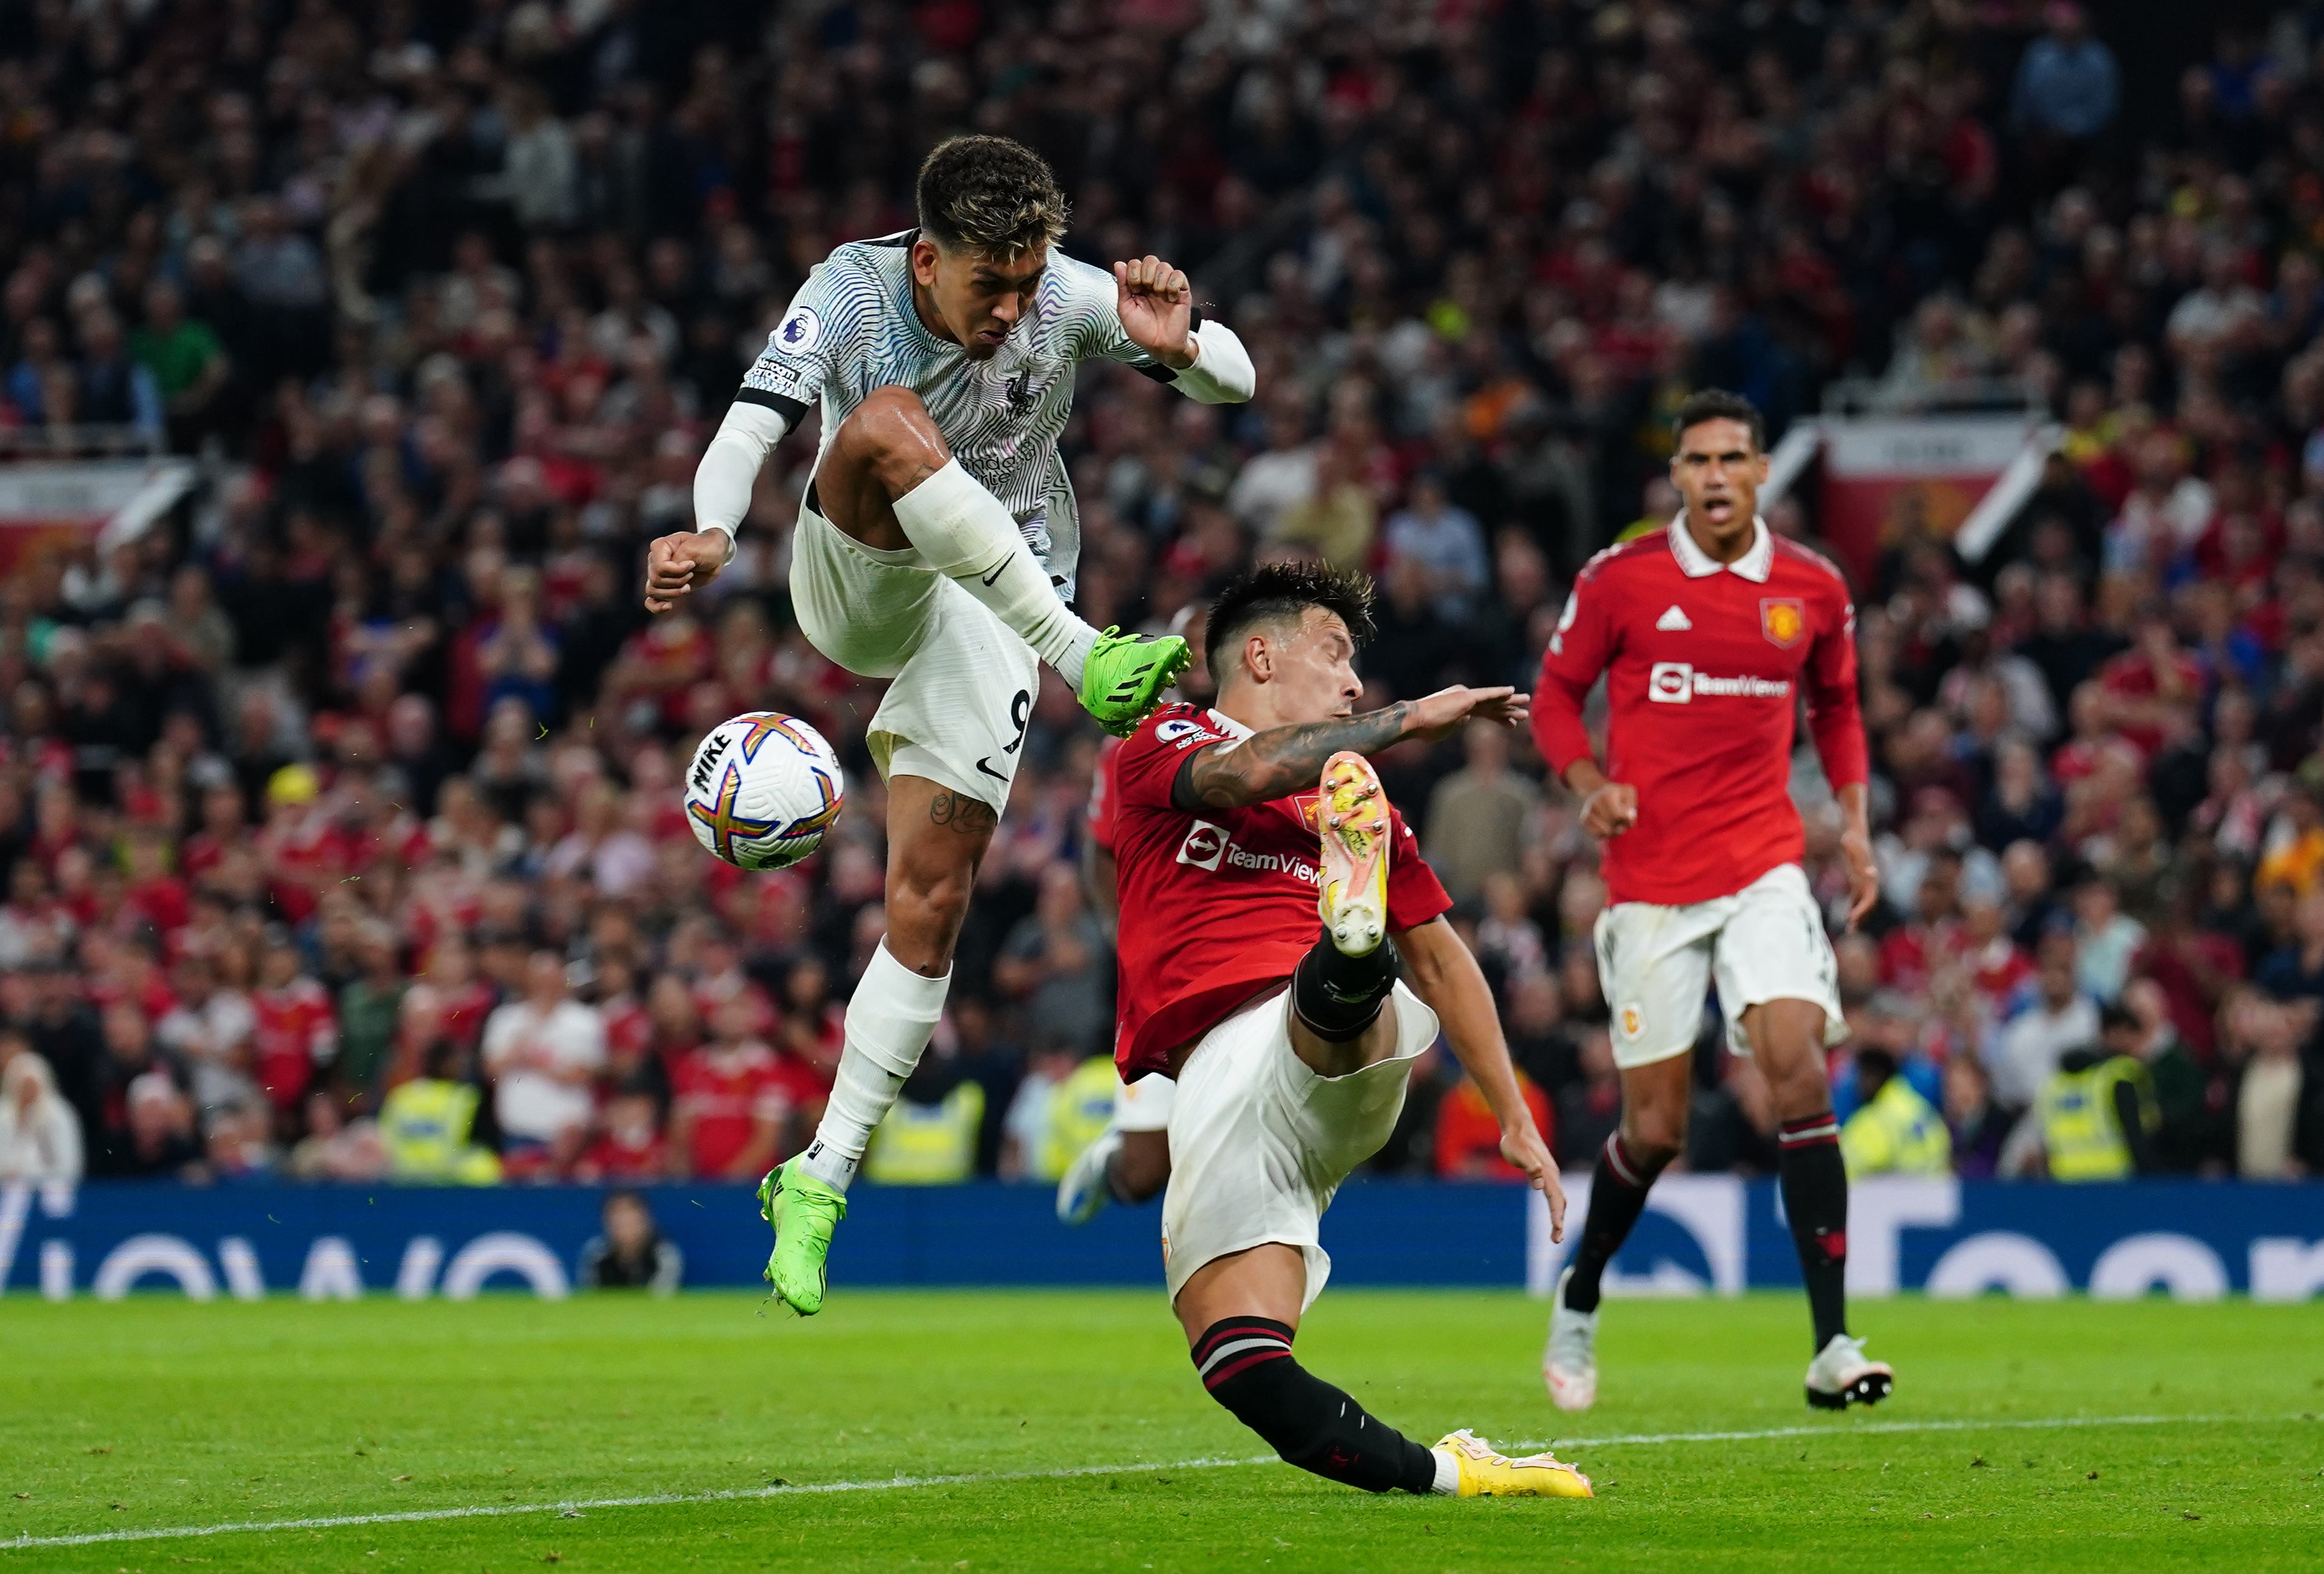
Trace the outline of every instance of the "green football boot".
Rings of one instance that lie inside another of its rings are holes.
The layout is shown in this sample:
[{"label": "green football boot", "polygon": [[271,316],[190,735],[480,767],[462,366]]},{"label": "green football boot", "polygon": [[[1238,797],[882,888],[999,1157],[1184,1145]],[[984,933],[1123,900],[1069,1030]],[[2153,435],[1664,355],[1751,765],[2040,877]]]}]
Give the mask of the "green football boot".
[{"label": "green football boot", "polygon": [[819,1312],[826,1287],[826,1260],[833,1232],[846,1212],[846,1195],[803,1171],[797,1155],[764,1176],[758,1190],[762,1217],[774,1229],[776,1240],[764,1273],[777,1297],[803,1317]]},{"label": "green football boot", "polygon": [[1149,638],[1121,634],[1111,626],[1102,632],[1087,657],[1079,695],[1080,702],[1106,731],[1118,737],[1128,737],[1159,702],[1161,695],[1192,659],[1185,640],[1175,635]]}]

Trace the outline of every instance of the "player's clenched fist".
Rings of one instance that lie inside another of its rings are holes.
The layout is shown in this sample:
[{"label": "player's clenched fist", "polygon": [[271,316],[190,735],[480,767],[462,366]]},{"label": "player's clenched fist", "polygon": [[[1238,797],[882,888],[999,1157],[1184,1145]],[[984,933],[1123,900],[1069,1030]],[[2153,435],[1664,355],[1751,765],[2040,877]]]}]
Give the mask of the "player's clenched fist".
[{"label": "player's clenched fist", "polygon": [[1637,788],[1629,783],[1607,782],[1591,793],[1583,805],[1582,822],[1585,830],[1599,839],[1609,839],[1629,829],[1636,822],[1637,811]]},{"label": "player's clenched fist", "polygon": [[731,538],[721,530],[675,533],[656,539],[649,545],[645,606],[650,613],[665,613],[694,588],[716,577],[731,551]]},{"label": "player's clenched fist", "polygon": [[1112,264],[1117,284],[1117,311],[1128,338],[1174,370],[1183,370],[1193,364],[1198,352],[1192,329],[1192,289],[1186,274],[1153,255]]}]

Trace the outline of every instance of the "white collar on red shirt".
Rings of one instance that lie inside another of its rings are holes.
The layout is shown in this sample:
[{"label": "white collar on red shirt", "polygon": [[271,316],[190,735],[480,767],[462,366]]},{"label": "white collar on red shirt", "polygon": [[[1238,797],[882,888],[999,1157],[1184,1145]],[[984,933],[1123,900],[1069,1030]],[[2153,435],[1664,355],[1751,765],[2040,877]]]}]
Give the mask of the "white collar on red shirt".
[{"label": "white collar on red shirt", "polygon": [[1757,583],[1766,583],[1771,573],[1774,551],[1772,535],[1763,517],[1755,515],[1753,544],[1744,556],[1731,564],[1724,564],[1708,556],[1695,542],[1686,528],[1686,514],[1681,509],[1666,529],[1677,564],[1688,578],[1704,578],[1725,570]]},{"label": "white collar on red shirt", "polygon": [[1224,733],[1239,741],[1252,736],[1257,730],[1214,708],[1209,708],[1206,713],[1214,729]]}]

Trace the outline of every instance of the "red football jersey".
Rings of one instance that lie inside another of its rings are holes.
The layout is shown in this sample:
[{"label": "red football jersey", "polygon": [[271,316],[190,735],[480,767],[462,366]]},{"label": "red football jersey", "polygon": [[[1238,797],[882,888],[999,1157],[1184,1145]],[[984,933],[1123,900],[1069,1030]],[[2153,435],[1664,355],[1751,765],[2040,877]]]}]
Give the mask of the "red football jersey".
[{"label": "red football jersey", "polygon": [[[1120,971],[1116,1060],[1125,1080],[1167,1070],[1169,1051],[1199,1037],[1269,985],[1287,978],[1319,936],[1320,847],[1315,791],[1245,808],[1190,814],[1172,805],[1172,786],[1186,757],[1205,745],[1248,736],[1250,729],[1213,710],[1182,702],[1163,706],[1114,755],[1113,839],[1123,921],[1117,940]],[[1388,917],[1392,932],[1408,930],[1441,915],[1452,904],[1399,815],[1392,810]]]},{"label": "red football jersey", "polygon": [[1540,752],[1560,775],[1592,747],[1582,720],[1583,703],[1600,672],[1607,674],[1609,712],[1605,774],[1637,789],[1637,820],[1604,847],[1603,872],[1612,901],[1681,905],[1731,895],[1775,866],[1803,858],[1803,828],[1788,790],[1796,701],[1804,693],[1812,735],[1834,788],[1865,782],[1868,763],[1858,695],[1853,608],[1841,577],[1825,559],[1759,526],[1753,548],[1732,566],[1708,558],[1686,532],[1683,514],[1665,531],[1600,552],[1582,570],[1546,652],[1531,712]]}]

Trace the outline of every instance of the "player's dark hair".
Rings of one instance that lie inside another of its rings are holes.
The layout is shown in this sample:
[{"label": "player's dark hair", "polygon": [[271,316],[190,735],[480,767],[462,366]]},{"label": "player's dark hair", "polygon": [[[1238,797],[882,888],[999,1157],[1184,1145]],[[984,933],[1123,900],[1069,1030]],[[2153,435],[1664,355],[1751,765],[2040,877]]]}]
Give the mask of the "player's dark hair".
[{"label": "player's dark hair", "polygon": [[961,135],[945,140],[931,151],[919,169],[915,194],[920,231],[946,252],[966,251],[1009,259],[1052,246],[1064,236],[1070,214],[1068,202],[1047,163],[1025,145],[1006,138],[986,135]]},{"label": "player's dark hair", "polygon": [[1673,439],[1683,440],[1686,431],[1696,425],[1714,420],[1733,420],[1748,426],[1755,452],[1766,449],[1765,419],[1756,405],[1741,395],[1723,389],[1709,388],[1697,391],[1682,403],[1673,419]]},{"label": "player's dark hair", "polygon": [[1377,632],[1372,611],[1375,592],[1372,581],[1361,573],[1339,569],[1321,561],[1282,561],[1264,564],[1231,579],[1210,605],[1206,628],[1206,662],[1214,683],[1222,687],[1233,671],[1242,642],[1250,631],[1262,625],[1281,622],[1296,623],[1310,606],[1338,616],[1360,648]]}]

